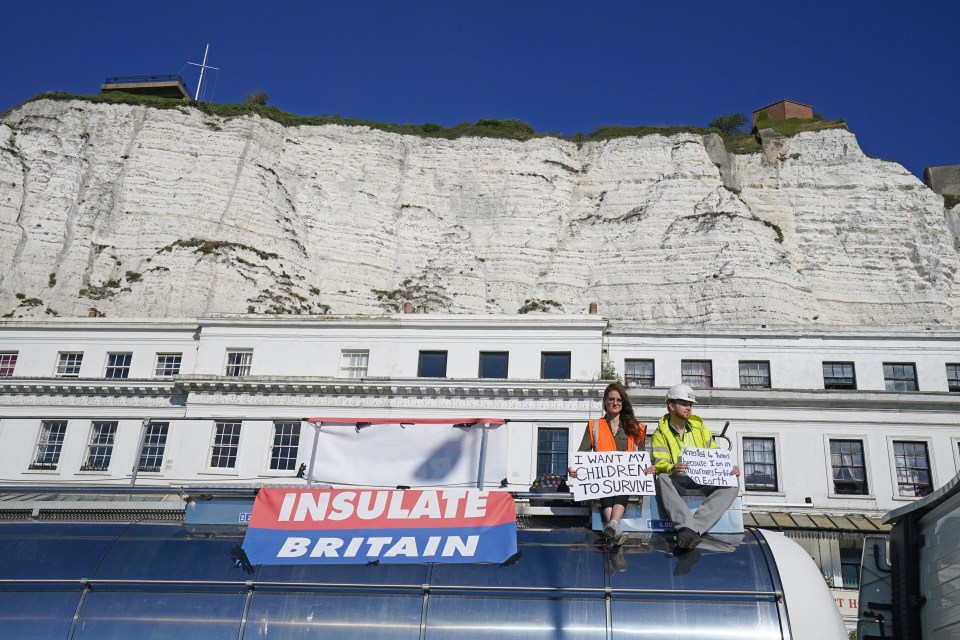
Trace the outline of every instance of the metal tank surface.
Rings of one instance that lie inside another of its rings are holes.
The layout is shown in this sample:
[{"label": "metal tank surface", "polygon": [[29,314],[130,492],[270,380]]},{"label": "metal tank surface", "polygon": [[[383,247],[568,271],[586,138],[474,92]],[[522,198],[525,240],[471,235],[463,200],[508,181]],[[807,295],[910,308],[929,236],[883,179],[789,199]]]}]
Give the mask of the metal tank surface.
[{"label": "metal tank surface", "polygon": [[801,548],[779,534],[756,531],[730,536],[707,536],[699,548],[680,555],[663,533],[637,534],[620,549],[605,549],[596,533],[580,528],[519,529],[517,554],[502,564],[454,564],[253,566],[246,560],[239,531],[197,531],[177,522],[24,522],[0,523],[0,638],[84,639],[175,638],[179,640],[336,638],[340,640],[542,639],[575,639],[828,640],[847,638],[841,619],[818,570]]}]

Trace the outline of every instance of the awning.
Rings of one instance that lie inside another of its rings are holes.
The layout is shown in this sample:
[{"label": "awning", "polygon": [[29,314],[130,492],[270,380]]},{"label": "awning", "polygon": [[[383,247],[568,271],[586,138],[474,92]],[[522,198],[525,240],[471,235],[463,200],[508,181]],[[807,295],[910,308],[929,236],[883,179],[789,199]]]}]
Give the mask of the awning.
[{"label": "awning", "polygon": [[752,511],[745,510],[743,514],[744,526],[749,527],[755,527],[791,533],[801,531],[808,531],[814,534],[820,532],[843,532],[867,534],[873,533],[880,534],[888,534],[892,526],[884,524],[879,516],[872,516],[861,514],[809,514],[782,512]]}]

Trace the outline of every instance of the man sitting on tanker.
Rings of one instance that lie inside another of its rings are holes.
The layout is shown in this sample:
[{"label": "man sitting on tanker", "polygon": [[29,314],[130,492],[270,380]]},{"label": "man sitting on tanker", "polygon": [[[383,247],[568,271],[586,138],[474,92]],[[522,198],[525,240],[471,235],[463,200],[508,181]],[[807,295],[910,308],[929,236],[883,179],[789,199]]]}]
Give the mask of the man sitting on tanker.
[{"label": "man sitting on tanker", "polygon": [[[700,544],[702,534],[706,533],[723,515],[738,496],[738,487],[720,487],[699,485],[686,475],[687,464],[682,461],[682,454],[685,447],[698,448],[719,448],[710,431],[705,427],[701,418],[692,414],[692,407],[697,401],[690,386],[684,384],[671,386],[666,395],[667,413],[661,419],[652,439],[652,453],[657,475],[657,492],[670,518],[678,524],[677,546],[683,549],[691,549]],[[693,514],[683,500],[681,495],[706,495],[705,499]],[[740,468],[734,465],[730,472],[735,476],[740,476]]]},{"label": "man sitting on tanker", "polygon": [[[634,414],[633,408],[625,387],[620,383],[616,382],[608,385],[604,391],[603,402],[604,417],[596,421],[590,420],[587,425],[578,451],[642,451],[646,434],[646,425],[639,424]],[[628,539],[628,535],[620,530],[619,522],[625,511],[629,496],[619,495],[600,499],[602,516],[605,523],[603,532],[614,545],[621,545]],[[577,470],[570,466],[568,473],[573,478],[577,478]],[[654,468],[648,467],[644,473],[654,473]]]}]

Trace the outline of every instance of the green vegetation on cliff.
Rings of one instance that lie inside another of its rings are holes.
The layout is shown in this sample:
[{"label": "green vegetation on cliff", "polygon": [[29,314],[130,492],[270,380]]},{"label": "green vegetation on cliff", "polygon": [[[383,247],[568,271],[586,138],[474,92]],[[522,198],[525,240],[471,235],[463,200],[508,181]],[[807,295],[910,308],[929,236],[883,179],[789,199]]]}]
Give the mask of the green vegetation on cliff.
[{"label": "green vegetation on cliff", "polygon": [[[228,118],[254,115],[277,122],[283,126],[305,126],[328,125],[361,126],[392,133],[432,138],[455,139],[463,137],[485,137],[524,141],[539,137],[552,137],[571,141],[581,144],[586,141],[600,141],[626,137],[641,137],[649,135],[670,136],[683,133],[702,135],[717,133],[723,136],[728,151],[735,153],[752,153],[760,150],[760,145],[755,133],[741,134],[730,128],[683,126],[632,126],[608,125],[597,127],[587,135],[580,133],[570,136],[547,132],[537,132],[528,123],[514,119],[503,120],[481,119],[475,123],[465,122],[449,127],[434,123],[414,124],[395,124],[347,118],[336,115],[305,116],[288,113],[273,106],[251,102],[226,104],[143,96],[118,92],[84,95],[77,95],[64,92],[49,92],[38,95],[26,102],[43,99],[56,100],[79,100],[96,103],[138,105],[161,109],[177,109],[192,108],[209,115]],[[846,127],[843,120],[825,121],[817,117],[807,120],[768,121],[762,119],[756,123],[758,128],[773,127],[788,137],[799,132]]]}]

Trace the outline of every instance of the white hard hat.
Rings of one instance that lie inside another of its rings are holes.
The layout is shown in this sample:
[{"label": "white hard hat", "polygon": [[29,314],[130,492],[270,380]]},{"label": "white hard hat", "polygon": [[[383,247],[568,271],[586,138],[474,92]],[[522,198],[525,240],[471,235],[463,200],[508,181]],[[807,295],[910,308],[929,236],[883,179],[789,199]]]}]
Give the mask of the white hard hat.
[{"label": "white hard hat", "polygon": [[678,384],[669,388],[666,395],[666,401],[677,400],[687,401],[695,405],[696,401],[696,398],[691,387],[685,384]]}]

